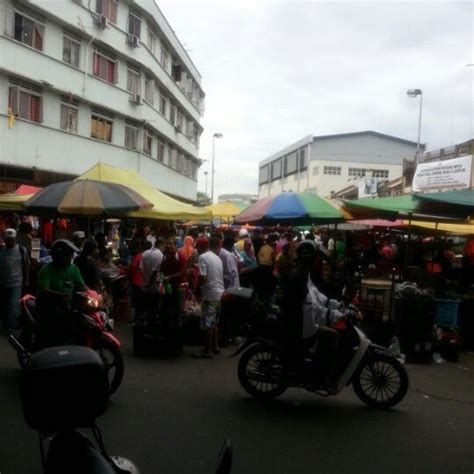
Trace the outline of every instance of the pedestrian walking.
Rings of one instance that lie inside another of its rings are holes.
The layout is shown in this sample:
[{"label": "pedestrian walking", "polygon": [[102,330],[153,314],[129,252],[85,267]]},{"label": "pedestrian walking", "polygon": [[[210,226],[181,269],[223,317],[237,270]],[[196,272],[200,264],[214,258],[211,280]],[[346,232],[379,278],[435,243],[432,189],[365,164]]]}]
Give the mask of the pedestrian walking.
[{"label": "pedestrian walking", "polygon": [[199,254],[198,267],[199,265],[200,295],[202,301],[201,312],[201,327],[205,332],[204,350],[195,357],[211,358],[213,354],[219,354],[217,342],[218,338],[218,326],[220,310],[220,300],[224,290],[223,264],[219,257],[220,249],[220,240],[216,237],[211,237],[210,241],[204,237],[197,239],[196,246]]},{"label": "pedestrian walking", "polygon": [[4,235],[4,247],[0,249],[0,310],[2,317],[2,322],[4,330],[9,334],[14,334],[17,324],[17,318],[19,311],[22,288],[29,286],[29,265],[30,261],[28,251],[24,246],[19,245],[16,241],[17,233],[15,229],[10,228],[5,230]]}]

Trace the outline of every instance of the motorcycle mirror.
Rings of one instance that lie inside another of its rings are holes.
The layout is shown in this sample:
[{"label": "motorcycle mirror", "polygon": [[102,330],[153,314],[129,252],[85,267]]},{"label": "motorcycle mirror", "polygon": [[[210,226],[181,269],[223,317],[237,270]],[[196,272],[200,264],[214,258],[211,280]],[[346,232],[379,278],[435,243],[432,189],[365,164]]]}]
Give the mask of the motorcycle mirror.
[{"label": "motorcycle mirror", "polygon": [[226,438],[219,454],[217,466],[216,470],[216,474],[229,474],[231,470],[232,465],[233,453],[233,449],[232,444],[229,438]]}]

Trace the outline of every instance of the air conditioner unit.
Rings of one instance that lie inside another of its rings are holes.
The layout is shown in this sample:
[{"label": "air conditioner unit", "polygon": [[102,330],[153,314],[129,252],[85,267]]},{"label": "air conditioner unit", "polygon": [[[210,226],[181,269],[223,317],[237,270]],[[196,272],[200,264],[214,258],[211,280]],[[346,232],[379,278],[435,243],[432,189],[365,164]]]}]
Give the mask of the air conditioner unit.
[{"label": "air conditioner unit", "polygon": [[142,102],[142,98],[140,94],[135,94],[130,98],[130,102],[133,104],[138,105],[142,105],[143,101]]},{"label": "air conditioner unit", "polygon": [[130,33],[127,37],[127,42],[130,46],[134,47],[138,47],[140,42],[139,37],[135,35],[131,34]]},{"label": "air conditioner unit", "polygon": [[181,125],[175,125],[175,130],[177,133],[182,131],[182,129]]},{"label": "air conditioner unit", "polygon": [[108,18],[105,16],[101,14],[99,14],[94,17],[94,22],[98,27],[103,28],[103,29],[108,27]]}]

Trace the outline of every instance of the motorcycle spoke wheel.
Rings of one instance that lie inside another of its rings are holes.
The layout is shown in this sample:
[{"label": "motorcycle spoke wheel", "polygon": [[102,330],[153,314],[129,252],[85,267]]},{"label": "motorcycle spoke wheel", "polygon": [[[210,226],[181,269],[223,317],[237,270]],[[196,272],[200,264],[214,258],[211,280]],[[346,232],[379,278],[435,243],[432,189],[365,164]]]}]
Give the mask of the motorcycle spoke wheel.
[{"label": "motorcycle spoke wheel", "polygon": [[408,377],[404,367],[394,358],[387,356],[377,356],[377,358],[371,360],[360,366],[354,375],[353,382],[353,386],[356,393],[363,402],[372,407],[384,408],[388,408],[397,404],[404,398],[408,389]]},{"label": "motorcycle spoke wheel", "polygon": [[109,395],[113,394],[118,388],[123,378],[124,372],[124,367],[123,358],[119,348],[116,347],[107,341],[101,341],[96,350],[103,362],[107,372],[109,383]]},{"label": "motorcycle spoke wheel", "polygon": [[271,399],[282,394],[286,390],[286,386],[270,379],[277,379],[283,372],[283,366],[278,355],[269,349],[259,345],[250,347],[242,356],[239,362],[238,373],[240,383],[248,393],[256,398],[265,399]]}]

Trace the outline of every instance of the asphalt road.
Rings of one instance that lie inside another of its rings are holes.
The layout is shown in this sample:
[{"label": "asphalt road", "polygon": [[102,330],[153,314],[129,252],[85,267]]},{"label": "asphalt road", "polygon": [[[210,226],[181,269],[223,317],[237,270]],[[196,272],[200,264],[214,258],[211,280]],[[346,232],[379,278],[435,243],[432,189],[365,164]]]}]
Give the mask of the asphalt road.
[{"label": "asphalt road", "polygon": [[[194,360],[189,354],[173,360],[132,358],[130,328],[122,324],[117,331],[123,341],[126,360],[126,374],[123,384],[112,400],[106,414],[98,421],[110,452],[131,458],[139,465],[142,474],[175,473],[191,474],[212,473],[222,440],[228,435],[234,443],[234,474],[339,473],[461,473],[472,474],[474,470],[474,354],[463,354],[459,363],[423,365],[408,365],[411,387],[406,399],[396,408],[389,411],[378,411],[365,408],[350,389],[337,396],[325,399],[302,391],[290,390],[275,402],[266,405],[251,399],[241,390],[236,377],[236,361],[226,357],[227,351],[211,360]],[[19,372],[15,356],[2,335],[0,342],[0,474],[41,473],[37,436],[23,421],[17,393]]]}]

